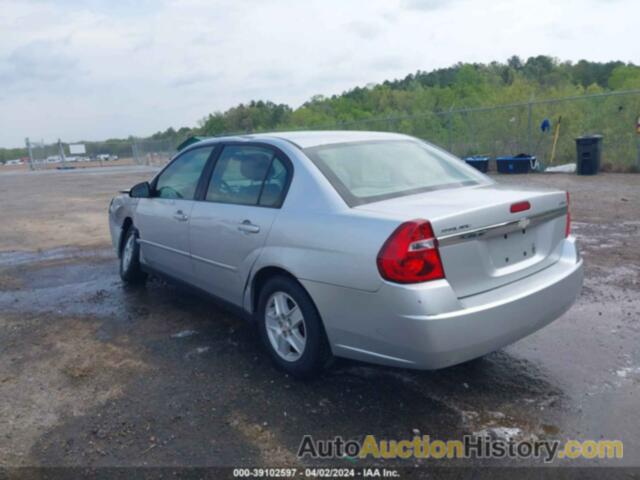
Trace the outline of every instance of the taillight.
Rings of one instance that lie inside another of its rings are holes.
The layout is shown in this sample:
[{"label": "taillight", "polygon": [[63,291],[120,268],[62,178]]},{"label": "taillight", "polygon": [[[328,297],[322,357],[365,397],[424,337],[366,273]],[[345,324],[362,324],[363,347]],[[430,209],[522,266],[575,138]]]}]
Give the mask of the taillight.
[{"label": "taillight", "polygon": [[398,283],[416,283],[445,278],[444,272],[438,249],[438,244],[430,223],[425,220],[418,219],[402,223],[387,240],[378,254],[377,261],[378,270],[384,279]]},{"label": "taillight", "polygon": [[571,232],[571,224],[570,203],[570,195],[568,191],[566,193],[567,211],[566,222],[565,233],[565,237],[569,236]]}]

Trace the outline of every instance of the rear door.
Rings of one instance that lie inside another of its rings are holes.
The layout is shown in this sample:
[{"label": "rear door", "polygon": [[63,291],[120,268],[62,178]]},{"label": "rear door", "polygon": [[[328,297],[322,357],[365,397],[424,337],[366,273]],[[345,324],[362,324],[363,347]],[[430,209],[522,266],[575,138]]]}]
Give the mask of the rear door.
[{"label": "rear door", "polygon": [[139,230],[141,250],[143,262],[156,269],[182,280],[189,282],[193,282],[193,272],[189,250],[189,222],[197,189],[205,166],[214,149],[214,146],[206,146],[187,151],[178,157],[158,175],[152,186],[152,197],[139,200],[136,210],[135,226]]},{"label": "rear door", "polygon": [[254,144],[228,144],[223,149],[216,162],[203,199],[196,203],[191,213],[190,230],[190,243],[194,272],[198,286],[207,291],[234,304],[241,305],[245,283],[250,270],[267,238],[270,229],[282,203],[292,175],[291,163],[285,156],[268,145]]}]

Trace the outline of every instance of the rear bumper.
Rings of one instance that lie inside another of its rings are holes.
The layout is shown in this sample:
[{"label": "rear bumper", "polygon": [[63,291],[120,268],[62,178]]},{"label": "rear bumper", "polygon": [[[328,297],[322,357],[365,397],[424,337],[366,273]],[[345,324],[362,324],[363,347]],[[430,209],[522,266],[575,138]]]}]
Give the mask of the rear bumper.
[{"label": "rear bumper", "polygon": [[[323,318],[334,354],[374,363],[423,369],[437,369],[460,363],[486,354],[510,344],[530,334],[555,320],[571,307],[579,293],[583,283],[583,263],[578,254],[574,239],[564,240],[560,260],[544,270],[506,286],[458,300],[446,280],[432,282],[415,287],[401,286],[387,283],[376,293],[367,293],[307,282],[303,282],[313,297]],[[336,305],[345,310],[340,312]]]}]

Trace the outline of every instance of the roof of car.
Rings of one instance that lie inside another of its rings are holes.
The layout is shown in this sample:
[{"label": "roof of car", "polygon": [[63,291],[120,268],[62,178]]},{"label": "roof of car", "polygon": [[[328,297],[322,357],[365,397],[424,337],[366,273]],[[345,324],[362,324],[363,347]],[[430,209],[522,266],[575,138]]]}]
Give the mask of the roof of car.
[{"label": "roof of car", "polygon": [[382,140],[395,140],[408,138],[407,136],[400,134],[385,132],[363,131],[293,131],[289,132],[280,132],[251,134],[229,137],[216,138],[215,141],[226,140],[265,140],[278,138],[288,141],[303,149],[325,145],[341,143]]}]

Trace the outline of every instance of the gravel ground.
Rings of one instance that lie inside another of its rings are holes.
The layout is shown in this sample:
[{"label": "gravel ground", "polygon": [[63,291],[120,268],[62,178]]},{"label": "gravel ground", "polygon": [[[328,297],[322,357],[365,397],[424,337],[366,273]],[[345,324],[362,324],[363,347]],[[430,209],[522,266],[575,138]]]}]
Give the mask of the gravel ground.
[{"label": "gravel ground", "polygon": [[[338,435],[360,439],[366,433],[393,438],[410,438],[417,431],[444,439],[456,439],[466,433],[487,431],[496,436],[550,439],[623,439],[624,460],[558,461],[559,465],[613,465],[640,466],[640,323],[640,176],[607,174],[587,178],[561,174],[496,177],[499,182],[558,187],[571,191],[574,226],[586,259],[585,288],[576,305],[557,321],[526,339],[475,362],[438,371],[422,372],[384,368],[341,361],[316,381],[298,382],[273,369],[249,325],[208,300],[155,279],[144,288],[125,288],[118,278],[116,257],[110,249],[105,214],[112,193],[151,176],[150,170],[138,168],[0,175],[0,360],[0,466],[172,466],[309,465],[295,456],[304,433],[324,440]],[[440,461],[440,464],[503,465],[508,461]]]}]

